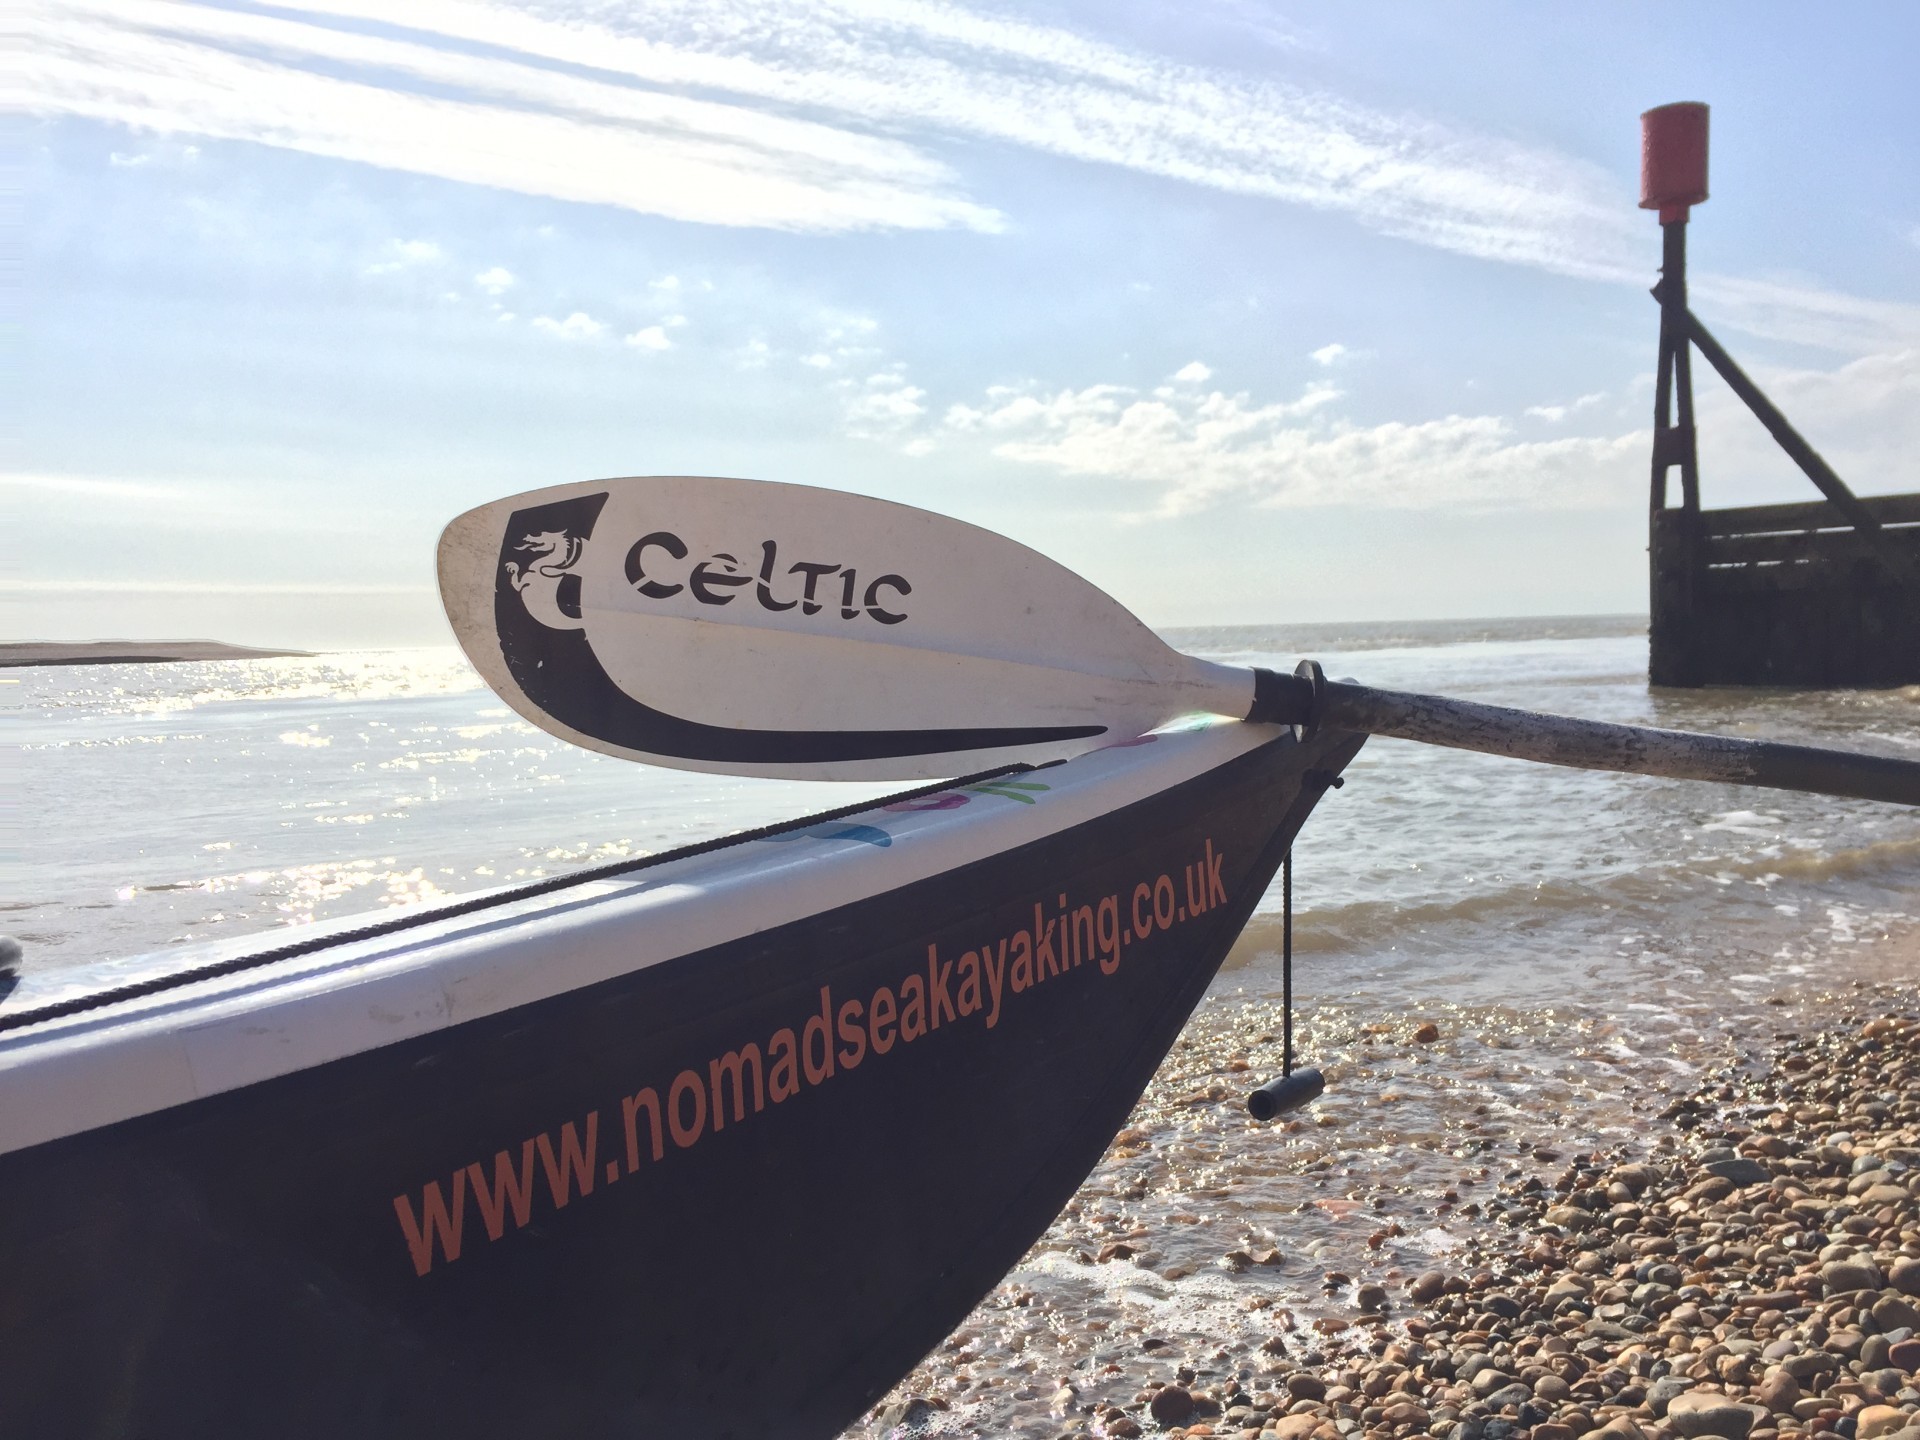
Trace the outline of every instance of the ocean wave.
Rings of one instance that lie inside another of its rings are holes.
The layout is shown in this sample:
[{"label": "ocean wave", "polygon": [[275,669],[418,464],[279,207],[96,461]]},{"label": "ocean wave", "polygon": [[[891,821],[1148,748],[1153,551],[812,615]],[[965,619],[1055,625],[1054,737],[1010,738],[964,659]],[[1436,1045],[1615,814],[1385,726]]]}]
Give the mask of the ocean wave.
[{"label": "ocean wave", "polygon": [[[1852,893],[1842,881],[1873,889],[1883,909],[1890,890],[1906,902],[1896,908],[1920,921],[1920,837],[1880,841],[1833,851],[1768,849],[1772,853],[1742,857],[1704,856],[1588,878],[1543,878],[1445,895],[1424,902],[1360,899],[1297,910],[1294,919],[1295,952],[1329,954],[1386,949],[1425,933],[1437,947],[1460,944],[1470,931],[1525,922],[1535,925],[1563,917],[1604,918],[1613,929],[1630,916],[1639,924],[1714,926],[1756,909],[1781,913],[1779,890],[1818,889],[1820,900],[1847,899]],[[1250,921],[1239,947],[1242,954],[1279,951],[1281,943],[1281,917],[1266,907]]]}]

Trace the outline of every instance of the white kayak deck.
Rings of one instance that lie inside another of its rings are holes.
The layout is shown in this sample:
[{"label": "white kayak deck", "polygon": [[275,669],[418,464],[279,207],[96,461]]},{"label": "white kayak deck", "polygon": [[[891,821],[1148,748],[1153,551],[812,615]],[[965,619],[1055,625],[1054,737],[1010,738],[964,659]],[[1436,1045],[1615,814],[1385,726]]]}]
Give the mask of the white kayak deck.
[{"label": "white kayak deck", "polygon": [[[0,1008],[0,1019],[70,1004],[74,1012],[0,1033],[0,1154],[227,1091],[509,1010],[885,893],[1070,829],[1194,778],[1275,738],[1275,727],[1216,722],[1162,732],[1043,769],[1016,773],[900,804],[881,801],[860,813],[663,860],[622,874],[554,885],[531,897],[503,888],[497,900],[436,918],[449,904],[430,907],[378,935],[359,933],[395,918],[391,911],[42,973],[27,972]],[[89,997],[297,945],[300,953],[78,1009]]]}]

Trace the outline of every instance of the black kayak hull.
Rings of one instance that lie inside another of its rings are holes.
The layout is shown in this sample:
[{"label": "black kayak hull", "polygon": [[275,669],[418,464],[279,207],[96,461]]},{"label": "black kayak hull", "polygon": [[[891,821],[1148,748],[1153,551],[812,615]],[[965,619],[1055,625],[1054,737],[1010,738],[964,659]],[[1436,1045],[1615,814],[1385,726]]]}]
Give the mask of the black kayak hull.
[{"label": "black kayak hull", "polygon": [[1111,1141],[1193,1011],[1312,808],[1361,739],[1273,740],[1111,813],[936,876],[581,989],[1,1156],[0,1431],[19,1435],[365,1437],[690,1434],[823,1440],[855,1421],[983,1298],[1053,1220]]}]

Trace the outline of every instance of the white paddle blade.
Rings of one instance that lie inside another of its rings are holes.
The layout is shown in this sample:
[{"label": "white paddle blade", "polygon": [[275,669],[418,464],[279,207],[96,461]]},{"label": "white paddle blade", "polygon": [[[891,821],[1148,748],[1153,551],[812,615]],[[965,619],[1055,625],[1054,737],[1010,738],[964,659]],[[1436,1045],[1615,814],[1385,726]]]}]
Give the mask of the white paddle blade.
[{"label": "white paddle blade", "polygon": [[492,689],[532,724],[587,748],[663,766],[740,775],[821,779],[933,779],[1019,762],[1044,763],[1124,740],[1189,713],[1246,714],[1253,700],[1253,673],[1180,656],[1101,590],[1038,553],[994,533],[913,507],[811,487],[722,478],[646,476],[556,487],[504,499],[460,515],[442,534],[437,561],[443,603],[460,644]]}]

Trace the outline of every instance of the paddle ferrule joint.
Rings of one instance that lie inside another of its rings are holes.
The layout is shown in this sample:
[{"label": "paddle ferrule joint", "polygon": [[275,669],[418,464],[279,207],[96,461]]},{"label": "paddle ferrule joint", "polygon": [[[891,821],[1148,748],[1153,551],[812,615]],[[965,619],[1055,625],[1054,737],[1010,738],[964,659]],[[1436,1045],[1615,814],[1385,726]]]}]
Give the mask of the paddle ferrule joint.
[{"label": "paddle ferrule joint", "polygon": [[1245,718],[1250,722],[1295,726],[1301,739],[1312,734],[1317,727],[1325,705],[1325,681],[1316,662],[1306,661],[1292,676],[1258,667],[1254,670],[1255,688],[1254,701]]}]

